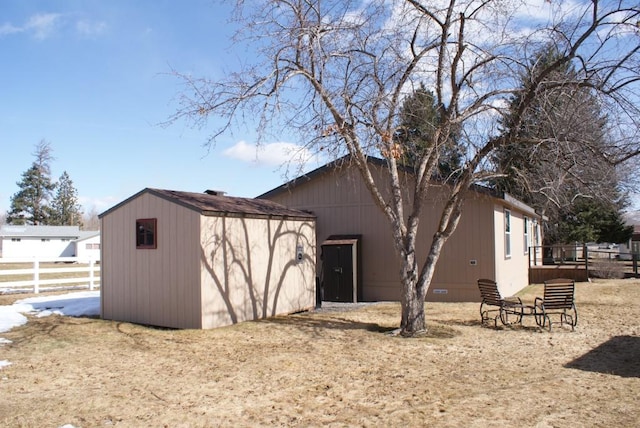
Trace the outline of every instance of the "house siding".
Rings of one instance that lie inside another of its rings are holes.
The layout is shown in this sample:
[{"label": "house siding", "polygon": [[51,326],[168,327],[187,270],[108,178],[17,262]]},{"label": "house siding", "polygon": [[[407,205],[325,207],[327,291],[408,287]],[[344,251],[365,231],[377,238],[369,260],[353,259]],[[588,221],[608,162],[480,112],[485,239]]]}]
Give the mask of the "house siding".
[{"label": "house siding", "polygon": [[[299,179],[293,190],[267,194],[266,198],[293,208],[309,210],[317,216],[317,243],[318,247],[331,235],[350,234],[361,235],[362,245],[363,299],[367,301],[400,300],[400,285],[399,281],[400,263],[395,251],[389,222],[374,202],[359,173],[353,168],[341,168],[319,176],[311,180]],[[479,194],[466,200],[462,218],[456,231],[445,245],[436,269],[427,300],[440,301],[477,301],[479,297],[476,282],[479,277],[495,277],[495,258],[492,198]],[[436,187],[434,197],[425,201],[420,225],[417,248],[419,260],[425,260],[443,205],[441,194]],[[385,169],[373,168],[377,183],[383,183]],[[318,253],[318,275],[321,275],[322,262]],[[410,176],[403,176],[402,180],[410,180]]]},{"label": "house siding", "polygon": [[35,256],[42,258],[74,257],[75,253],[72,238],[40,237],[15,237],[20,241],[13,241],[11,237],[3,238],[2,251],[2,258],[32,258]]},{"label": "house siding", "polygon": [[[525,214],[502,204],[494,204],[494,225],[496,232],[496,272],[495,276],[501,295],[510,297],[528,285],[529,256],[524,249],[524,218]],[[506,257],[505,238],[505,210],[510,210],[511,216],[511,255]]]}]

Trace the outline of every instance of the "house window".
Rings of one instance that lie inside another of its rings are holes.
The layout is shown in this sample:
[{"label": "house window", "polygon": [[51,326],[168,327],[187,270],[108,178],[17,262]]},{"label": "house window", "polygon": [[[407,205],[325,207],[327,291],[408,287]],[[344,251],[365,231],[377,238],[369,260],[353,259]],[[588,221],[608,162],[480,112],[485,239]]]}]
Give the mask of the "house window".
[{"label": "house window", "polygon": [[100,244],[96,243],[87,243],[85,246],[86,249],[89,250],[96,249],[100,249]]},{"label": "house window", "polygon": [[154,219],[140,219],[136,220],[136,249],[153,249],[157,248],[157,219],[153,218]]},{"label": "house window", "polygon": [[14,242],[20,242],[21,240],[21,238],[12,238],[11,241]]},{"label": "house window", "polygon": [[524,254],[528,254],[529,250],[530,243],[529,238],[529,233],[530,223],[528,217],[525,216],[523,219],[524,233],[523,231],[524,250]]},{"label": "house window", "polygon": [[511,255],[511,214],[510,210],[505,209],[504,213],[505,229],[505,257],[509,258]]},{"label": "house window", "polygon": [[48,242],[51,240],[47,238],[41,238],[41,241],[44,242]]}]

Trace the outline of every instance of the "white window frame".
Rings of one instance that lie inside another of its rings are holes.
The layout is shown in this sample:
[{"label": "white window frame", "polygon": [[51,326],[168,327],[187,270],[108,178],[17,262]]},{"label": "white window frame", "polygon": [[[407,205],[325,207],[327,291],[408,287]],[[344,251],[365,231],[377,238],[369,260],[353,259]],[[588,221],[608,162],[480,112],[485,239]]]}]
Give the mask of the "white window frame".
[{"label": "white window frame", "polygon": [[529,230],[530,226],[530,220],[527,216],[523,216],[523,229],[524,253],[525,255],[529,254],[530,238]]},{"label": "white window frame", "polygon": [[505,229],[504,227],[505,235],[505,258],[511,258],[511,210],[505,208],[504,213],[504,223]]}]

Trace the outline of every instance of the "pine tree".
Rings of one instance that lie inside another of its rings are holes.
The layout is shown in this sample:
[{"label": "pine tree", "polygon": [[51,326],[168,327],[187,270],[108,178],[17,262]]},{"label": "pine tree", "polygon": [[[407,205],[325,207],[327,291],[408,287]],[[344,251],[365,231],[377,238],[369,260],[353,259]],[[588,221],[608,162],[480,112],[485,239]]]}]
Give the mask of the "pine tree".
[{"label": "pine tree", "polygon": [[[445,138],[443,143],[437,142],[436,130],[441,119],[439,110],[433,92],[422,85],[404,100],[399,116],[399,125],[394,137],[396,142],[402,146],[403,163],[408,166],[414,167],[417,160],[421,158],[426,151],[431,151],[438,156],[437,167],[434,172],[434,177],[445,179],[449,178],[460,167],[462,156],[455,137],[455,132],[451,132],[450,138]],[[439,143],[444,147],[436,147]]]},{"label": "pine tree", "polygon": [[64,171],[57,184],[57,191],[51,205],[52,215],[50,224],[55,225],[82,225],[82,210],[80,204],[78,203],[77,190],[74,188],[73,183],[66,171]]},{"label": "pine tree", "polygon": [[22,174],[22,180],[16,184],[21,189],[11,197],[11,202],[10,209],[7,214],[7,223],[12,224],[20,224],[45,225],[49,223],[49,219],[51,215],[51,210],[48,204],[51,198],[51,195],[55,188],[55,183],[51,182],[50,171],[50,163],[52,159],[50,143],[43,140],[36,147],[36,151],[34,155],[36,159],[30,168]]},{"label": "pine tree", "polygon": [[628,242],[633,232],[633,226],[627,226],[618,208],[609,203],[591,199],[581,199],[562,213],[560,217],[561,221],[558,227],[558,232],[565,242],[570,242],[574,241],[581,242],[614,243],[619,243]]}]

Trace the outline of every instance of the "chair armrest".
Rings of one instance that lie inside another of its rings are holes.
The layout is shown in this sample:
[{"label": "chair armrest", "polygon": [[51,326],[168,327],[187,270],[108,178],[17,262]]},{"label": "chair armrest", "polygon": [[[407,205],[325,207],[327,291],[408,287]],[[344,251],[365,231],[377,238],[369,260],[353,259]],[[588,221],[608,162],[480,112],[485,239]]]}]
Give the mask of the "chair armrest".
[{"label": "chair armrest", "polygon": [[534,301],[534,307],[541,306],[543,301],[544,301],[543,298],[537,297],[536,297]]}]

